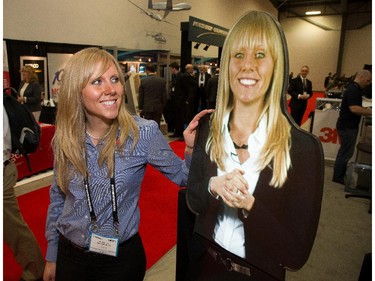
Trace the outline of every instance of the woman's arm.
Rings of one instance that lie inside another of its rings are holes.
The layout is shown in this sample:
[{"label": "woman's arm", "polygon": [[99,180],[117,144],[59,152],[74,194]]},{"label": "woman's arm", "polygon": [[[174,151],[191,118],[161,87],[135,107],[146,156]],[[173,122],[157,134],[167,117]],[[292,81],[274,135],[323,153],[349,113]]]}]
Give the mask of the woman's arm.
[{"label": "woman's arm", "polygon": [[59,234],[57,228],[57,221],[62,213],[64,205],[65,199],[65,195],[57,185],[55,179],[51,186],[50,191],[50,204],[48,208],[46,226],[46,238],[48,243],[46,256],[46,260],[52,262],[56,262],[57,256],[57,250],[58,246]]},{"label": "woman's arm", "polygon": [[35,82],[30,85],[31,89],[31,95],[26,95],[26,103],[29,104],[36,104],[41,103],[41,94],[42,88],[40,84],[36,82]]}]

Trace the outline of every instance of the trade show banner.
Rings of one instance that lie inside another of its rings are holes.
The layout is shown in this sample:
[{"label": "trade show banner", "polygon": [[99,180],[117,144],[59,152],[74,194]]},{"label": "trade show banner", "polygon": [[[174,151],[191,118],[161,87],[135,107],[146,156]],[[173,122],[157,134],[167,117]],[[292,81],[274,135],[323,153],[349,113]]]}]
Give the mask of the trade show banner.
[{"label": "trade show banner", "polygon": [[336,123],[339,116],[339,112],[341,104],[341,100],[335,99],[321,98],[323,99],[318,98],[316,102],[316,108],[314,113],[314,117],[312,133],[317,136],[318,136],[322,144],[324,152],[324,158],[326,159],[335,161],[338,150],[340,146],[340,139],[336,127]]},{"label": "trade show banner", "polygon": [[72,54],[47,53],[48,64],[48,68],[49,88],[49,96],[48,98],[53,100],[53,101],[57,103],[58,101],[60,85],[61,80],[65,65],[69,59],[73,54]]},{"label": "trade show banner", "polygon": [[229,30],[225,28],[208,22],[191,16],[189,18],[189,36],[188,40],[192,42],[196,42],[203,43],[209,45],[221,47],[223,46],[225,38]]},{"label": "trade show banner", "polygon": [[9,68],[8,61],[7,50],[6,45],[6,41],[3,40],[3,89],[11,87],[10,82]]},{"label": "trade show banner", "polygon": [[38,77],[39,82],[42,86],[43,90],[43,92],[46,92],[48,88],[47,82],[46,61],[46,57],[32,56],[21,56],[20,58],[20,62],[21,68],[24,66],[29,65],[33,67]]}]

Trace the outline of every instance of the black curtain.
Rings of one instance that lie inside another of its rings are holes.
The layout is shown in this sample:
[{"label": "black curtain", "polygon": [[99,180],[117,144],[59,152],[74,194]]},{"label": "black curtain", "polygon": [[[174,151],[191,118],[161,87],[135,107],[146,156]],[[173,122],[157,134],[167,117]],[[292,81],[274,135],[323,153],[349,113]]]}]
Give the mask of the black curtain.
[{"label": "black curtain", "polygon": [[[8,59],[10,80],[11,87],[18,89],[21,78],[19,71],[20,71],[20,56],[38,56],[47,57],[47,53],[69,53],[73,54],[85,48],[90,47],[98,47],[100,46],[88,45],[69,44],[61,43],[55,43],[32,41],[15,40],[9,39],[5,39]],[[49,89],[45,89],[45,93],[49,95]],[[48,80],[47,83],[48,86]]]}]

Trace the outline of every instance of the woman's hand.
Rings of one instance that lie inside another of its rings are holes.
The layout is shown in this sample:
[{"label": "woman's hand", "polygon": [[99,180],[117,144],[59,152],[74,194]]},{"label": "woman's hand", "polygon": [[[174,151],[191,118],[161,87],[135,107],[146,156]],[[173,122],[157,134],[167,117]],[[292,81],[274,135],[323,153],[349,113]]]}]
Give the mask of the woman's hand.
[{"label": "woman's hand", "polygon": [[184,130],[183,134],[186,145],[188,149],[193,149],[194,143],[195,143],[196,129],[199,123],[199,120],[204,116],[209,113],[215,112],[214,111],[214,109],[205,109],[195,115],[191,122],[189,123],[188,127]]},{"label": "woman's hand", "polygon": [[54,281],[55,279],[56,267],[56,263],[54,262],[49,262],[47,261],[44,269],[43,280],[46,281]]},{"label": "woman's hand", "polygon": [[19,103],[24,103],[25,102],[25,98],[20,96],[19,97],[18,95],[17,100]]},{"label": "woman's hand", "polygon": [[248,192],[248,184],[246,180],[243,176],[245,171],[239,169],[235,169],[229,173],[222,176],[213,177],[211,180],[210,189],[211,193],[215,196],[219,195],[222,199],[224,203],[233,208],[246,209],[244,210],[250,211],[254,203],[255,199],[253,195]]}]

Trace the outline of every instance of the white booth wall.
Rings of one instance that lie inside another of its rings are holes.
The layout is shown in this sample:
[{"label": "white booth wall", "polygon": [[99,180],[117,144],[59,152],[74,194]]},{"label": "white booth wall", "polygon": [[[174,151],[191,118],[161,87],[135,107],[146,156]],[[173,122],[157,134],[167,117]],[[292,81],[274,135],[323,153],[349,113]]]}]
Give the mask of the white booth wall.
[{"label": "white booth wall", "polygon": [[[249,1],[237,0],[218,0],[212,1],[190,0],[186,1],[193,6],[191,10],[178,12],[170,12],[166,19],[175,25],[156,21],[143,14],[127,0],[112,0],[108,1],[96,0],[66,0],[62,1],[40,0],[33,2],[22,0],[3,0],[3,37],[7,39],[78,44],[90,44],[104,46],[115,46],[122,49],[161,50],[167,50],[174,54],[179,54],[181,41],[180,30],[180,22],[187,22],[190,15],[229,29],[239,17],[245,12],[250,9],[267,11],[278,18],[278,12],[270,1],[260,0]],[[298,74],[302,65],[310,65],[309,79],[313,82],[313,91],[324,91],[323,83],[325,76],[330,72],[335,73],[337,64],[340,39],[341,17],[337,16],[327,16],[325,17],[314,17],[314,21],[332,28],[331,32],[327,31],[297,17],[290,17],[279,18],[285,32],[289,49],[290,63],[290,71]],[[367,64],[372,64],[372,24],[360,29],[348,31],[346,35],[341,73],[350,76]],[[207,51],[203,51],[201,46],[199,50],[193,49],[193,56],[216,57],[218,52],[216,47],[210,47]],[[145,35],[151,32],[162,32],[167,40],[166,44],[156,43],[152,37]],[[148,0],[132,0],[146,9]],[[152,11],[159,14],[164,12]]]}]

